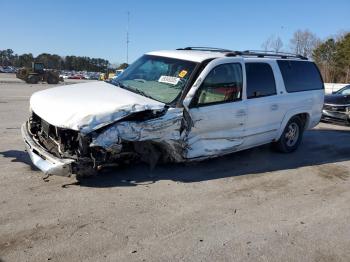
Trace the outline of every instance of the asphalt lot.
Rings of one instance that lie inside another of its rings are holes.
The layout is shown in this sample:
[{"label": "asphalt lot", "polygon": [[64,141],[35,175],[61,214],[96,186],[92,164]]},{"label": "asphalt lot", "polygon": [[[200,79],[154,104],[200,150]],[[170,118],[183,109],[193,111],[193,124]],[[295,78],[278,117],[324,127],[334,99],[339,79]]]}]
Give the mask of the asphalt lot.
[{"label": "asphalt lot", "polygon": [[286,155],[272,151],[268,145],[212,160],[190,165],[178,164],[161,165],[151,172],[145,165],[137,165],[104,173],[97,177],[77,183],[74,178],[52,177],[44,181],[42,173],[31,166],[20,135],[20,126],[28,116],[28,98],[35,91],[52,87],[46,84],[30,85],[17,81],[1,81],[4,76],[0,74],[0,231],[0,261],[209,261],[350,261],[350,128],[321,123],[316,129],[306,131],[301,147],[297,152]]}]

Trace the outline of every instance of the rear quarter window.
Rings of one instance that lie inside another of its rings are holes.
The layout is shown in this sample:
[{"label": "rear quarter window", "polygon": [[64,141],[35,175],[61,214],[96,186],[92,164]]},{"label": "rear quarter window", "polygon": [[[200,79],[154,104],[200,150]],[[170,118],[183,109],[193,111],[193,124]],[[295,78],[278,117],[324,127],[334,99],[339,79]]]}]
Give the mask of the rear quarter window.
[{"label": "rear quarter window", "polygon": [[277,62],[281,72],[284,81],[285,87],[287,92],[299,92],[304,91],[324,89],[323,82],[319,71],[317,67],[313,62],[299,61],[294,61],[278,60]]}]

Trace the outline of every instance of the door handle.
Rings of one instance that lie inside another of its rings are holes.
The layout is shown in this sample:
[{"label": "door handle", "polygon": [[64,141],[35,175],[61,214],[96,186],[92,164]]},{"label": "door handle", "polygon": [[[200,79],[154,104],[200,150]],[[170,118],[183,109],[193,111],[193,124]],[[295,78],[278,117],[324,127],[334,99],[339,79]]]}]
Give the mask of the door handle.
[{"label": "door handle", "polygon": [[274,111],[278,109],[278,105],[277,104],[273,104],[272,106],[271,104],[271,110]]}]

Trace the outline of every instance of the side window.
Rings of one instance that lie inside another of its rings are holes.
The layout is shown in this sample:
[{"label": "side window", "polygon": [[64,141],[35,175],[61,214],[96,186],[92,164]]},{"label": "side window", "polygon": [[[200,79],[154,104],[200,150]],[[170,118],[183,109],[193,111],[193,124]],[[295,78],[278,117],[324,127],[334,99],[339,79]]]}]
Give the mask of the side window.
[{"label": "side window", "polygon": [[246,63],[247,86],[247,98],[249,99],[267,96],[274,95],[276,94],[276,86],[274,77],[272,69],[270,65],[266,63]]},{"label": "side window", "polygon": [[296,92],[312,90],[323,89],[323,82],[319,72],[316,66],[313,62],[301,61],[290,61],[278,60],[277,62],[281,71],[285,86],[287,92]]},{"label": "side window", "polygon": [[223,64],[216,67],[209,73],[203,82],[200,88],[199,87],[198,105],[206,105],[219,103],[230,102],[234,101],[241,100],[243,83],[242,68],[239,63],[232,63],[228,64]]}]

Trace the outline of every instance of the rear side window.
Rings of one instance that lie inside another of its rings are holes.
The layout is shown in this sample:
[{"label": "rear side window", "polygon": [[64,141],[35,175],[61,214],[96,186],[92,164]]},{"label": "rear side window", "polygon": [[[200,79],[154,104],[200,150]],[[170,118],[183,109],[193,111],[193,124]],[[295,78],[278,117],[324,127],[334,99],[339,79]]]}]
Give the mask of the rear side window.
[{"label": "rear side window", "polygon": [[268,96],[276,94],[276,86],[274,77],[272,69],[270,65],[266,63],[246,63],[245,66],[246,66],[247,86],[247,97],[248,99]]},{"label": "rear side window", "polygon": [[315,64],[311,62],[301,61],[292,61],[278,60],[277,62],[281,71],[285,86],[287,92],[298,92],[305,91],[322,89],[324,88],[322,79],[318,70]]}]

